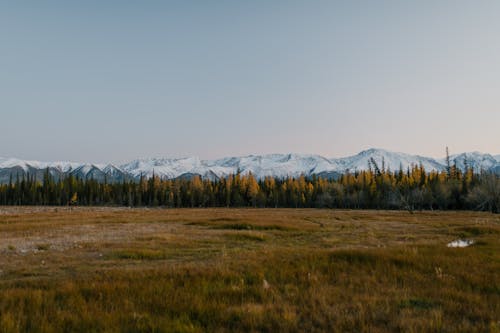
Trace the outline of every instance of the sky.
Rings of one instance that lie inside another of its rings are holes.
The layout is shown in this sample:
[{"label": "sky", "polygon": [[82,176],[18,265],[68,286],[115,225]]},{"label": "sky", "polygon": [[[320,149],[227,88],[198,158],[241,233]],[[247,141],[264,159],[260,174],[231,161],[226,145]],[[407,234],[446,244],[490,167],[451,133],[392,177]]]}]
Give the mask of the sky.
[{"label": "sky", "polygon": [[452,153],[479,151],[500,155],[500,1],[384,1],[380,0],[326,1],[304,0],[204,1],[47,1],[0,1],[0,156],[50,161],[61,160],[119,163],[138,158],[196,156],[207,159],[238,155],[276,153],[309,153],[332,157],[348,156],[372,147],[442,158],[447,145]]}]

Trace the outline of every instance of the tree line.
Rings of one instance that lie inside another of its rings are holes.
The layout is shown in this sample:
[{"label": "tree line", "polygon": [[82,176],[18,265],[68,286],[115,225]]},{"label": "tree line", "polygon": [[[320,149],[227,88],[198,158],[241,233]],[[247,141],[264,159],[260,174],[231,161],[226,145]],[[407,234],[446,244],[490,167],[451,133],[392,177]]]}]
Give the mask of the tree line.
[{"label": "tree line", "polygon": [[163,179],[154,175],[150,178],[142,177],[137,181],[109,182],[100,182],[93,179],[82,179],[69,175],[56,180],[47,169],[41,181],[32,175],[12,177],[9,183],[0,185],[0,205],[62,205],[153,207],[271,207],[314,208],[379,209],[431,210],[482,210],[498,213],[500,209],[500,179],[498,175],[484,172],[478,173],[468,166],[464,171],[452,166],[441,172],[433,171],[427,172],[422,165],[415,165],[404,170],[391,171],[371,160],[368,170],[353,172],[347,171],[334,180],[316,176],[280,178],[268,177],[258,180],[251,174],[243,174],[239,173],[215,180],[202,179],[199,175],[186,179]]}]

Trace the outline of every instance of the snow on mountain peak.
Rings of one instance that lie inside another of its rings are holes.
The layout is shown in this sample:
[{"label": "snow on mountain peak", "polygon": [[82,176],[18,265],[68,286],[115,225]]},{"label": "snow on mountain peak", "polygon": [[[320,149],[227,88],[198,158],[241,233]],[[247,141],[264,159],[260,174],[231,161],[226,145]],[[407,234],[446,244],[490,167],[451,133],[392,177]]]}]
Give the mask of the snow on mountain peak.
[{"label": "snow on mountain peak", "polygon": [[385,169],[389,169],[394,171],[402,168],[403,170],[414,165],[418,165],[422,164],[426,171],[437,170],[442,170],[444,166],[442,164],[431,158],[403,153],[393,152],[382,149],[377,149],[374,148],[365,150],[355,155],[348,157],[336,159],[341,167],[338,171],[343,171],[348,170],[352,171],[359,170],[364,170],[368,168],[368,166],[372,159],[376,162],[379,168],[382,168],[382,164],[384,164]]},{"label": "snow on mountain peak", "polygon": [[26,173],[30,168],[41,169],[54,168],[62,172],[66,172],[72,170],[72,169],[81,165],[80,163],[70,162],[47,162],[33,161],[23,160],[15,158],[0,158],[0,169],[7,168],[21,167]]},{"label": "snow on mountain peak", "polygon": [[461,169],[465,169],[466,164],[471,167],[477,170],[488,170],[495,167],[499,162],[496,158],[489,154],[482,153],[475,151],[473,152],[464,153],[452,155],[450,157],[451,164],[455,164],[456,162],[457,167]]},{"label": "snow on mountain peak", "polygon": [[[280,154],[250,155],[238,157],[229,157],[213,160],[202,160],[198,157],[172,158],[151,158],[135,160],[120,166],[111,165],[67,162],[48,162],[28,161],[12,158],[0,158],[0,170],[5,169],[7,173],[19,172],[19,167],[26,173],[49,168],[53,169],[51,173],[57,172],[70,173],[76,177],[112,181],[121,181],[135,178],[157,176],[170,179],[198,175],[208,179],[216,179],[240,172],[245,175],[251,173],[257,178],[263,178],[267,176],[280,177],[297,177],[302,175],[343,173],[347,170],[353,171],[366,170],[373,159],[380,169],[383,163],[385,168],[395,171],[401,168],[405,169],[414,165],[423,165],[426,171],[436,170],[440,171],[446,168],[445,158],[437,159],[416,155],[388,151],[383,149],[371,148],[349,157],[327,159],[319,155],[307,154]],[[477,152],[469,152],[450,156],[450,160],[462,169],[467,165],[478,171],[483,170],[500,170],[500,155],[494,156]]]},{"label": "snow on mountain peak", "polygon": [[198,169],[202,166],[201,160],[197,157],[188,157],[184,158],[173,159],[163,158],[153,158],[136,160],[121,166],[121,169],[131,174],[135,177],[139,177],[142,175],[146,177],[150,177],[154,175],[167,178],[175,178],[185,173],[191,172]]}]

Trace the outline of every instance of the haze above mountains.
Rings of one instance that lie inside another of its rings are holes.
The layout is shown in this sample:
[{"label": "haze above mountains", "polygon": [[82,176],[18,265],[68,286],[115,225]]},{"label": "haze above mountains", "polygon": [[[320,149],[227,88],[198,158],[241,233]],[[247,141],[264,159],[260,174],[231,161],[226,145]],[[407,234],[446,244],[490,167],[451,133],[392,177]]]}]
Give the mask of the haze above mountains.
[{"label": "haze above mountains", "polygon": [[[118,182],[126,180],[138,180],[141,176],[149,178],[154,175],[167,179],[188,178],[197,175],[207,179],[216,179],[240,172],[244,174],[251,173],[258,178],[263,178],[267,176],[280,177],[292,177],[317,175],[330,178],[336,177],[347,170],[352,171],[367,169],[371,158],[381,167],[384,163],[386,169],[395,170],[402,168],[406,170],[409,166],[422,164],[426,171],[436,170],[441,171],[446,168],[445,158],[439,159],[416,155],[393,152],[382,149],[369,149],[352,156],[340,158],[327,158],[318,155],[298,154],[279,154],[253,155],[238,157],[229,157],[213,160],[201,160],[196,157],[191,157],[174,159],[158,158],[138,159],[122,165],[81,163],[69,162],[51,162],[29,161],[12,158],[0,158],[0,183],[8,183],[11,179],[15,181],[17,176],[35,175],[40,181],[47,169],[56,178],[71,174],[76,177],[84,179],[95,179],[99,181]],[[500,174],[500,156],[476,152],[458,154],[450,156],[451,164],[456,163],[458,168],[464,169],[466,165],[472,166],[476,171],[489,171]]]}]

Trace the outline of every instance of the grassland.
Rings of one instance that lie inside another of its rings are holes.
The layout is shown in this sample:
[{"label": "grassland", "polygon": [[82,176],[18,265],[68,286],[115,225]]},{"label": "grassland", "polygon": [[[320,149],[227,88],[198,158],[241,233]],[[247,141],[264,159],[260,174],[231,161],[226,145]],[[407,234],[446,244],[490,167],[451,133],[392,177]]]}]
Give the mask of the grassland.
[{"label": "grassland", "polygon": [[[6,208],[0,208],[0,332],[374,332],[500,332],[500,215],[471,212],[424,212],[309,210],[263,209],[192,209],[186,210],[86,208]],[[447,248],[446,243],[460,238],[474,239],[475,244],[466,248]]]}]

